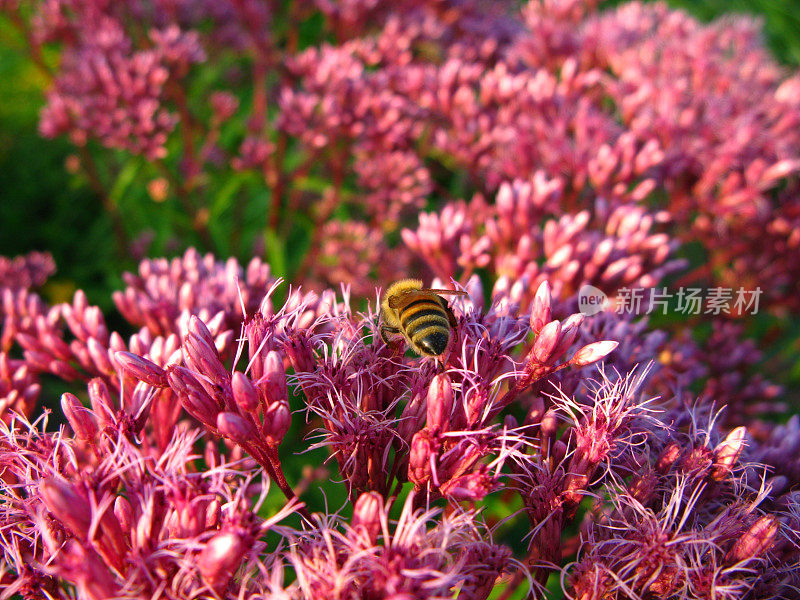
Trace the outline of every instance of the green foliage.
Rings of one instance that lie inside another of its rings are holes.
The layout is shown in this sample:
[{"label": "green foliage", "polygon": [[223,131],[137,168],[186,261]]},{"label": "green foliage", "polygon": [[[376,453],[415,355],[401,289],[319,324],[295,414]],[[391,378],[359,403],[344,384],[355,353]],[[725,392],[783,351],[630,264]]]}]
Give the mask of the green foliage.
[{"label": "green foliage", "polygon": [[110,288],[117,285],[120,272],[113,245],[108,242],[113,239],[111,222],[97,197],[85,184],[72,178],[65,170],[65,163],[73,150],[66,140],[44,140],[38,134],[37,121],[48,79],[20,50],[22,43],[6,19],[0,18],[0,110],[0,255],[13,256],[36,250],[46,250],[52,253],[59,269],[57,275],[49,282],[45,292],[51,301],[62,301],[70,298],[75,289],[82,288],[104,308],[110,307]]}]

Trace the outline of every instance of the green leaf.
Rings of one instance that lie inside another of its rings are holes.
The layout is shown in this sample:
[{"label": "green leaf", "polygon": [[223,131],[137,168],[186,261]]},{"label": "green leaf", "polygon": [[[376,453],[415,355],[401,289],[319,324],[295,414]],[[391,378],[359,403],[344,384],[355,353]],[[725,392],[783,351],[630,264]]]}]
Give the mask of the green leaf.
[{"label": "green leaf", "polygon": [[226,182],[217,192],[214,197],[210,210],[210,217],[215,218],[232,206],[235,196],[244,185],[252,178],[252,174],[248,173],[233,173],[228,177]]},{"label": "green leaf", "polygon": [[267,258],[273,273],[278,276],[286,276],[286,259],[285,246],[283,242],[275,231],[267,229],[264,234],[264,238]]},{"label": "green leaf", "polygon": [[136,179],[141,165],[140,161],[136,159],[129,159],[124,164],[109,191],[109,198],[114,204],[119,205],[127,191]]}]

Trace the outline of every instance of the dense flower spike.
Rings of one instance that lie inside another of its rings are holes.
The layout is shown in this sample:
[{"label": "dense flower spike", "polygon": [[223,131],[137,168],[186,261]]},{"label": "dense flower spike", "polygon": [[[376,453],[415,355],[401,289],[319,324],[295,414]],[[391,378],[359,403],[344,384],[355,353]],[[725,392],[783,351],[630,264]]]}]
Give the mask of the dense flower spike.
[{"label": "dense flower spike", "polygon": [[123,149],[154,159],[163,158],[167,152],[165,147],[169,134],[177,122],[177,117],[164,105],[167,97],[166,86],[169,79],[185,77],[189,65],[205,60],[205,56],[196,32],[181,32],[176,25],[149,31],[146,49],[138,50],[120,22],[110,17],[98,6],[86,7],[74,2],[75,6],[65,6],[57,16],[60,21],[57,31],[47,32],[55,36],[71,34],[78,43],[67,48],[64,53],[61,71],[48,98],[48,104],[42,114],[40,129],[45,136],[52,137],[67,132],[75,145],[84,146],[90,137],[98,138],[106,147]]},{"label": "dense flower spike", "polygon": [[0,352],[0,417],[7,422],[11,419],[11,411],[23,415],[30,416],[33,412],[41,387],[31,368],[24,361],[12,359],[6,352]]},{"label": "dense flower spike", "polygon": [[24,288],[41,286],[56,269],[52,256],[46,253],[34,252],[10,259],[6,257],[0,257],[0,288]]},{"label": "dense flower spike", "polygon": [[360,496],[356,502],[356,512],[350,525],[339,529],[323,524],[304,539],[298,540],[297,549],[292,551],[291,561],[297,575],[298,598],[366,597],[423,599],[450,597],[457,589],[459,596],[476,600],[485,600],[496,578],[506,570],[511,563],[508,549],[483,541],[480,522],[475,513],[458,511],[439,518],[439,509],[413,510],[413,496],[408,497],[396,522],[389,521],[389,508],[378,494],[368,493]]},{"label": "dense flower spike", "polygon": [[[207,593],[230,599],[241,596],[302,599],[368,590],[371,597],[431,598],[452,595],[484,600],[505,573],[509,587],[542,586],[571,553],[581,550],[563,582],[568,594],[587,598],[588,589],[676,592],[726,585],[730,590],[757,589],[764,598],[791,584],[793,525],[784,523],[780,511],[795,510],[796,496],[788,492],[800,472],[780,455],[794,452],[796,418],[784,428],[720,431],[712,418],[703,428],[711,398],[687,412],[682,396],[659,401],[648,394],[675,380],[672,366],[637,368],[635,362],[660,356],[664,335],[614,314],[555,316],[574,305],[574,298],[556,301],[546,280],[531,294],[526,280],[498,279],[486,308],[479,278],[469,278],[466,296],[452,299],[454,345],[441,359],[404,357],[399,347],[381,342],[375,303],[364,314],[354,314],[348,289],[339,301],[331,290],[320,295],[293,290],[276,306],[277,282],[242,320],[237,350],[230,353],[233,331],[224,329],[237,313],[227,313],[215,286],[221,274],[210,268],[194,275],[195,307],[219,307],[207,323],[208,309],[174,311],[163,336],[144,328],[125,344],[83,296],[49,310],[22,290],[7,290],[14,337],[25,350],[24,360],[0,354],[0,382],[8,381],[0,444],[4,468],[0,482],[7,533],[0,541],[4,577],[21,593],[32,588],[73,589],[87,598],[136,597],[161,589],[180,599]],[[303,448],[286,434],[301,421],[298,411],[306,414],[309,451],[323,449],[337,469],[354,509],[352,519],[313,512],[298,499],[314,499],[308,483],[326,475],[310,470],[298,481],[282,459],[288,447]],[[492,541],[487,523],[473,510],[497,492],[519,495],[528,527],[516,540],[529,542],[528,554],[515,557],[507,544]],[[29,374],[38,370],[89,382],[85,393],[63,393],[59,409],[68,426],[48,434],[45,416],[32,423],[24,418],[39,387]],[[256,515],[268,492],[270,480],[286,501],[266,522]],[[581,503],[590,507],[578,538],[570,534]],[[750,350],[724,357],[728,364],[746,365]],[[666,542],[670,553],[653,556],[652,539]],[[769,577],[750,567],[769,560],[775,571]],[[294,512],[301,529],[276,524]],[[288,586],[280,575],[287,567],[297,576]],[[777,470],[767,483],[760,460]],[[287,542],[276,547],[266,542],[266,532]],[[711,362],[693,378],[720,370]],[[608,358],[605,370],[591,366]],[[703,509],[692,521],[684,515]],[[621,572],[621,581],[603,574]]]},{"label": "dense flower spike", "polygon": [[147,328],[154,335],[168,335],[172,333],[185,334],[185,326],[179,327],[178,323],[186,323],[190,315],[196,315],[208,323],[215,317],[220,318],[226,329],[238,330],[239,325],[244,316],[254,314],[266,289],[274,282],[269,267],[257,259],[253,259],[244,270],[234,258],[222,264],[209,254],[202,256],[194,249],[189,249],[182,257],[171,260],[145,260],[140,265],[138,274],[127,273],[123,275],[127,286],[126,290],[114,293],[114,302],[120,311],[130,323]]}]

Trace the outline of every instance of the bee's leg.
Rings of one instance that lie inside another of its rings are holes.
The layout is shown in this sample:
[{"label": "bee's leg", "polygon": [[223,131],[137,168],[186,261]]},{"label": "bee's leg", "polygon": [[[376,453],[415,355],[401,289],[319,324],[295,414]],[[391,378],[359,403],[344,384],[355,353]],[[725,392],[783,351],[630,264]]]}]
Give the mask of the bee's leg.
[{"label": "bee's leg", "polygon": [[381,338],[386,345],[390,345],[391,341],[388,335],[396,335],[401,333],[399,329],[394,327],[391,327],[387,325],[381,325],[379,330]]},{"label": "bee's leg", "polygon": [[444,308],[451,328],[451,346],[457,344],[458,340],[457,321],[455,316],[450,307],[445,304]]},{"label": "bee's leg", "polygon": [[444,309],[447,315],[448,320],[450,325],[452,329],[455,329],[457,325],[457,321],[454,314],[448,305],[444,303]]},{"label": "bee's leg", "polygon": [[443,302],[443,307],[448,319],[451,330],[450,333],[450,340],[446,352],[439,358],[438,363],[440,368],[440,372],[444,373],[450,360],[454,347],[458,345],[458,341],[459,337],[457,329],[457,319],[447,303]]}]

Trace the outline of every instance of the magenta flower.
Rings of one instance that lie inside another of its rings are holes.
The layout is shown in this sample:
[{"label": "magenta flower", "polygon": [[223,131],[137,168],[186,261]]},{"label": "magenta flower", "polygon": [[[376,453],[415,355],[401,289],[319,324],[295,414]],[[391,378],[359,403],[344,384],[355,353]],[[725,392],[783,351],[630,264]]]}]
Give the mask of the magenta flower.
[{"label": "magenta flower", "polygon": [[244,270],[234,258],[224,263],[216,261],[212,255],[201,256],[196,250],[190,249],[182,257],[168,261],[164,259],[143,261],[140,265],[138,275],[127,273],[123,276],[128,287],[123,292],[114,293],[115,305],[129,322],[137,326],[147,327],[153,335],[166,335],[186,332],[185,325],[180,328],[176,326],[182,313],[187,312],[187,316],[181,318],[185,324],[191,315],[197,315],[208,321],[222,312],[222,320],[226,328],[237,330],[244,314],[252,314],[258,308],[263,294],[274,281],[268,266],[254,258]]},{"label": "magenta flower", "polygon": [[289,558],[297,574],[297,598],[327,597],[344,598],[357,594],[364,597],[403,598],[425,599],[450,597],[456,589],[467,598],[481,600],[486,598],[494,581],[512,562],[507,550],[483,541],[477,515],[470,512],[453,513],[438,520],[439,509],[415,510],[412,495],[405,503],[396,522],[388,518],[388,508],[379,494],[370,493],[360,496],[356,502],[353,520],[350,526],[337,527],[324,523],[298,540]]},{"label": "magenta flower", "polygon": [[33,252],[26,255],[18,256],[13,259],[5,257],[0,257],[0,288],[11,288],[15,289],[41,286],[56,269],[52,256],[46,253]]},{"label": "magenta flower", "polygon": [[[791,585],[791,565],[796,564],[796,469],[780,453],[792,451],[794,420],[759,442],[743,426],[725,432],[702,401],[690,412],[680,396],[662,401],[649,394],[670,382],[671,367],[637,369],[632,361],[660,356],[664,336],[614,315],[557,317],[574,299],[555,304],[546,282],[532,294],[524,280],[498,279],[487,307],[478,277],[469,278],[466,295],[450,301],[456,319],[451,350],[439,360],[405,356],[401,345],[381,342],[375,298],[364,313],[354,313],[350,294],[289,292],[283,304],[274,303],[279,281],[257,302],[247,300],[235,350],[230,324],[236,313],[218,292],[218,270],[193,270],[193,302],[172,316],[150,305],[166,329],[158,335],[145,328],[125,343],[80,292],[71,303],[48,309],[24,290],[6,291],[13,337],[26,352],[21,360],[4,355],[7,407],[0,429],[3,581],[20,594],[34,589],[67,590],[91,598],[152,595],[287,598],[370,596],[384,598],[489,597],[503,580],[512,588],[545,586],[551,573],[564,568],[564,589],[570,595],[634,593],[703,594],[722,588],[731,596],[747,589],[765,598]],[[308,469],[300,482],[284,461],[289,448],[324,450],[354,510],[319,513],[302,503],[315,497],[311,482],[329,475],[326,469]],[[50,433],[47,412],[31,423],[22,415],[38,388],[31,374],[43,370],[87,385],[61,396],[60,411],[68,425]],[[489,495],[519,495],[522,513],[507,516],[529,549],[521,556],[493,537],[494,524],[479,512]],[[583,525],[573,523],[581,505],[588,506]],[[598,371],[591,366],[607,357],[611,363]],[[750,354],[725,357],[738,365]],[[761,460],[775,467],[767,480]],[[307,439],[288,435],[299,426]]]},{"label": "magenta flower", "polygon": [[[793,598],[800,587],[800,420],[791,414],[792,390],[768,380],[782,375],[782,329],[798,303],[800,231],[800,78],[769,58],[753,20],[738,16],[705,25],[665,5],[634,2],[614,8],[579,0],[509,1],[445,0],[266,2],[255,0],[180,0],[118,3],[99,0],[0,1],[1,8],[49,82],[39,128],[46,137],[65,135],[77,150],[65,164],[105,201],[122,251],[142,257],[152,241],[184,254],[143,260],[112,299],[129,328],[124,336],[82,290],[60,303],[43,284],[55,268],[48,254],[0,259],[0,583],[9,597],[318,600],[504,599],[526,593],[545,597],[559,576],[565,598]],[[749,312],[741,306],[715,316],[713,323],[580,310],[579,289],[590,285],[613,301],[633,289],[673,285],[760,290],[772,351],[764,356],[735,321]],[[381,289],[399,277],[419,277],[429,286],[467,292],[445,298],[453,314],[448,350],[438,358],[414,356],[401,338],[383,343],[378,312]],[[176,215],[195,242],[257,256],[245,264],[184,248],[185,239],[132,230],[127,211],[142,204]],[[276,272],[294,273],[286,290]],[[227,221],[249,225],[228,233]]]}]

